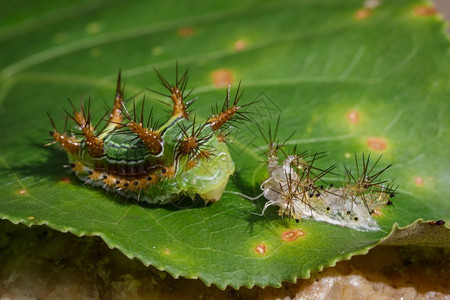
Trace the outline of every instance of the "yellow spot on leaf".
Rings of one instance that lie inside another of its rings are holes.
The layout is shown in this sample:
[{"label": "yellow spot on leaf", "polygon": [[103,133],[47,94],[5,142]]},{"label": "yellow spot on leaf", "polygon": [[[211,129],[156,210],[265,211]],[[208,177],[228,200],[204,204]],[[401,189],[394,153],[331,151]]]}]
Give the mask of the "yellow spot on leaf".
[{"label": "yellow spot on leaf", "polygon": [[88,24],[85,29],[87,33],[92,35],[95,34],[99,33],[102,29],[101,24],[97,22],[93,22],[93,23]]},{"label": "yellow spot on leaf", "polygon": [[163,53],[163,47],[159,46],[156,46],[152,48],[151,51],[152,55],[161,55],[159,54]]}]

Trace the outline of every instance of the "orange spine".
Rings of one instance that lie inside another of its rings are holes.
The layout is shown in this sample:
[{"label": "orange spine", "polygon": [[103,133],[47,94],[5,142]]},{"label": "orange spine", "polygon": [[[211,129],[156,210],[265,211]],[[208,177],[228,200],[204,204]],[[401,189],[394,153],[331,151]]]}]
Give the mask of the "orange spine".
[{"label": "orange spine", "polygon": [[66,134],[61,134],[57,131],[55,130],[52,135],[56,142],[60,143],[64,149],[68,152],[72,154],[76,154],[78,151],[80,147],[80,143],[73,137],[67,137]]},{"label": "orange spine", "polygon": [[208,122],[211,126],[211,127],[214,131],[220,128],[234,116],[238,111],[241,107],[239,106],[234,105],[232,106],[226,110],[212,117],[208,120]]},{"label": "orange spine", "polygon": [[183,101],[182,90],[181,92],[177,86],[173,87],[170,91],[171,93],[171,98],[174,104],[173,107],[173,111],[172,116],[177,117],[182,117],[186,119],[188,119],[188,115],[186,109],[186,107]]},{"label": "orange spine", "polygon": [[85,139],[87,147],[89,154],[93,157],[99,157],[103,155],[103,141],[102,139],[95,136],[94,132],[91,127],[92,126],[83,126],[82,128],[82,132],[85,137]]},{"label": "orange spine", "polygon": [[162,144],[163,142],[160,133],[143,127],[142,125],[137,123],[133,121],[130,121],[127,125],[130,129],[132,131],[138,135],[141,140],[145,143],[149,150],[152,154],[157,154],[161,152],[162,150]]},{"label": "orange spine", "polygon": [[115,99],[113,108],[109,117],[109,123],[113,123],[116,124],[116,127],[121,127],[120,123],[122,122],[123,118],[122,111],[123,101],[124,101],[123,97],[123,93],[124,91],[122,87],[121,89],[121,72],[119,71],[117,82]]}]

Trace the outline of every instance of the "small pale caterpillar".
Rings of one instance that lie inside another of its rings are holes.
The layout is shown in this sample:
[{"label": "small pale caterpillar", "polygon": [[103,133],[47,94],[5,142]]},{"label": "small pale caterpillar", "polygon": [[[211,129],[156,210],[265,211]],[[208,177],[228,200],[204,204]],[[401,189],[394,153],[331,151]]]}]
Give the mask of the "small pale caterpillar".
[{"label": "small pale caterpillar", "polygon": [[[197,122],[194,116],[191,121],[187,108],[196,98],[186,101],[190,94],[185,92],[188,79],[188,70],[179,77],[177,65],[175,84],[170,84],[159,72],[155,70],[162,84],[170,92],[167,94],[151,90],[170,99],[173,103],[171,118],[160,127],[154,122],[152,113],[144,120],[144,98],[140,114],[136,110],[134,101],[132,115],[126,110],[120,71],[117,81],[114,105],[111,111],[106,113],[94,127],[91,120],[90,104],[85,108],[82,103],[80,112],[74,108],[73,114],[66,111],[68,117],[74,121],[77,133],[66,131],[67,121],[63,131],[59,132],[52,118],[48,115],[54,130],[49,133],[54,140],[46,145],[59,143],[67,153],[71,168],[79,179],[91,185],[129,197],[148,202],[162,204],[178,200],[182,193],[193,198],[197,194],[206,202],[213,202],[220,199],[230,176],[235,168],[225,141],[230,121],[247,119],[242,109],[252,103],[242,105],[238,103],[242,95],[238,87],[233,102],[231,103],[229,86],[221,111],[217,108],[205,122]],[[103,130],[97,129],[106,116]]]},{"label": "small pale caterpillar", "polygon": [[253,200],[262,196],[268,200],[262,210],[261,216],[269,206],[279,206],[279,215],[285,215],[294,218],[297,222],[301,219],[311,219],[363,231],[373,231],[381,229],[373,217],[381,214],[381,208],[387,205],[392,205],[391,198],[395,196],[395,189],[392,183],[378,179],[391,166],[390,165],[374,173],[381,156],[371,166],[369,154],[366,158],[363,154],[361,167],[355,153],[356,175],[353,175],[349,168],[345,167],[345,177],[342,187],[324,187],[318,184],[326,174],[333,174],[334,166],[324,169],[317,168],[314,164],[319,158],[323,157],[323,153],[308,154],[307,151],[296,155],[296,149],[289,155],[282,150],[285,143],[275,142],[279,121],[279,117],[273,136],[270,125],[268,137],[264,135],[263,131],[258,127],[268,146],[266,153],[267,159],[268,179],[261,184],[262,194],[254,198],[246,197]]}]

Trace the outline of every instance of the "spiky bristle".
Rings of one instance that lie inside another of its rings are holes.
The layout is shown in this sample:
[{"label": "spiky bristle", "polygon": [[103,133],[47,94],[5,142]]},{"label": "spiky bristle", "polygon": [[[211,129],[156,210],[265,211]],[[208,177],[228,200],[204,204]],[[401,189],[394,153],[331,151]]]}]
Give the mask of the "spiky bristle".
[{"label": "spiky bristle", "polygon": [[185,99],[189,96],[191,92],[185,93],[186,88],[189,77],[187,69],[179,78],[178,63],[176,65],[176,75],[175,84],[170,84],[159,71],[153,68],[161,83],[169,92],[169,95],[160,92],[152,89],[148,89],[153,92],[169,98],[173,101],[172,112],[172,117],[189,119],[189,114],[186,108],[193,103],[197,98],[192,99],[185,103]]},{"label": "spiky bristle", "polygon": [[65,126],[63,132],[64,133],[59,133],[53,120],[48,112],[47,113],[47,114],[50,120],[50,122],[53,128],[53,132],[49,132],[50,136],[53,137],[54,141],[46,144],[45,146],[48,146],[57,143],[61,144],[65,151],[72,154],[76,154],[78,151],[80,147],[80,142],[73,136],[68,136],[66,135],[66,131],[67,117],[66,119]]},{"label": "spiky bristle", "polygon": [[124,92],[124,87],[122,87],[121,80],[121,70],[119,70],[118,75],[116,86],[116,90],[113,108],[111,111],[108,122],[114,124],[116,128],[117,127],[121,127],[120,123],[121,123],[123,118],[122,111],[123,104],[124,100],[123,96]]},{"label": "spiky bristle", "polygon": [[195,117],[190,128],[186,128],[178,123],[177,124],[180,128],[183,133],[183,137],[178,140],[176,148],[176,157],[188,156],[189,160],[193,158],[198,157],[203,153],[202,158],[210,157],[202,152],[206,150],[206,144],[212,136],[211,134],[206,135],[202,134],[204,129],[207,124],[206,122],[199,126],[196,126],[196,122]]},{"label": "spiky bristle", "polygon": [[223,127],[227,123],[234,121],[249,121],[249,119],[241,109],[257,102],[257,101],[241,105],[238,105],[238,103],[244,93],[239,91],[241,83],[240,81],[232,104],[230,107],[230,99],[231,87],[229,84],[227,91],[225,99],[221,110],[219,110],[217,106],[213,111],[213,115],[207,120],[213,130],[215,131]]}]

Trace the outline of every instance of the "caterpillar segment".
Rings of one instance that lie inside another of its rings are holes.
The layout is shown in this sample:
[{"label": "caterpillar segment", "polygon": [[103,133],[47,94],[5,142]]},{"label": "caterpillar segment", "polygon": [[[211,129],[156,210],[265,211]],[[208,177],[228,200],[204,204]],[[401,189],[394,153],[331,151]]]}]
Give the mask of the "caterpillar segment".
[{"label": "caterpillar segment", "polygon": [[[226,144],[223,140],[223,133],[218,129],[227,123],[242,117],[241,109],[249,104],[237,105],[240,96],[236,96],[233,105],[229,106],[229,89],[221,113],[208,119],[204,122],[198,122],[195,117],[189,118],[188,106],[197,98],[185,102],[190,93],[185,92],[189,75],[187,71],[179,76],[177,66],[175,83],[171,84],[155,69],[157,75],[168,94],[152,90],[171,99],[173,103],[171,117],[160,127],[153,119],[153,108],[148,116],[144,118],[145,97],[140,111],[136,110],[136,104],[133,100],[133,109],[129,112],[125,106],[124,92],[119,71],[113,108],[106,113],[95,126],[91,125],[90,101],[86,109],[82,105],[80,113],[75,110],[73,114],[66,112],[73,121],[76,133],[60,134],[50,117],[54,131],[50,133],[54,140],[51,144],[59,143],[68,155],[72,170],[79,179],[89,184],[123,196],[154,204],[163,204],[176,201],[184,194],[192,198],[198,195],[206,202],[214,202],[220,199],[230,175],[234,173],[235,168]],[[101,122],[106,123],[103,129],[98,129]],[[213,118],[220,123],[212,122]]]}]

